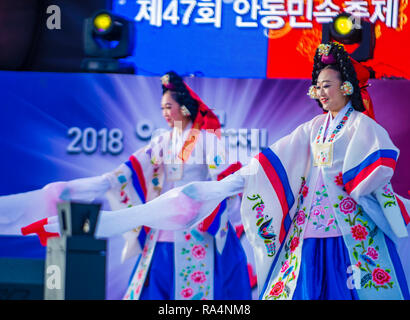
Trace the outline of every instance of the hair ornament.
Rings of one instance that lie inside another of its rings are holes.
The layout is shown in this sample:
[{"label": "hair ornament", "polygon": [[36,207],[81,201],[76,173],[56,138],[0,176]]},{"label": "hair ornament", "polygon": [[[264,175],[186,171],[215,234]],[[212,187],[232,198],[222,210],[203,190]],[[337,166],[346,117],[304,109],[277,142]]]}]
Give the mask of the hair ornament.
[{"label": "hair ornament", "polygon": [[321,56],[321,60],[324,64],[328,64],[327,65],[336,63],[336,60],[332,54],[328,54],[330,55],[323,55]]},{"label": "hair ornament", "polygon": [[331,45],[329,44],[323,44],[323,43],[318,46],[318,53],[323,56],[323,55],[328,56],[331,48]]},{"label": "hair ornament", "polygon": [[325,64],[332,64],[336,63],[336,60],[332,54],[330,54],[330,51],[332,46],[329,44],[320,44],[318,47],[318,53],[321,57],[321,62]]},{"label": "hair ornament", "polygon": [[318,99],[319,97],[318,93],[317,92],[316,86],[315,85],[311,85],[309,88],[307,95],[312,99]]},{"label": "hair ornament", "polygon": [[349,81],[345,81],[342,85],[341,88],[343,95],[348,96],[352,95],[354,91],[353,85]]},{"label": "hair ornament", "polygon": [[165,74],[165,75],[161,77],[161,81],[163,86],[168,89],[173,90],[171,89],[175,89],[175,86],[170,82],[170,78],[169,74]]},{"label": "hair ornament", "polygon": [[187,117],[191,115],[191,113],[185,105],[183,105],[179,108],[181,108],[181,112],[183,116]]}]

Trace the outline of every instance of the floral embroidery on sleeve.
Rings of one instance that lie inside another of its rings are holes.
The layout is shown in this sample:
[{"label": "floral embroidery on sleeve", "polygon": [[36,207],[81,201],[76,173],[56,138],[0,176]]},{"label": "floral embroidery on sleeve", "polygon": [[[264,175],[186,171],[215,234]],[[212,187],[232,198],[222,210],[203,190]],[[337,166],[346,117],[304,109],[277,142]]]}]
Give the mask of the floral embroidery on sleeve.
[{"label": "floral embroidery on sleeve", "polygon": [[277,235],[273,232],[272,227],[273,218],[268,215],[263,213],[265,208],[265,204],[264,204],[263,200],[259,194],[250,196],[246,196],[248,200],[256,202],[251,209],[256,212],[256,225],[258,228],[258,234],[264,241],[265,246],[268,256],[271,257],[275,255],[276,251],[276,246],[275,242]]},{"label": "floral embroidery on sleeve", "polygon": [[397,205],[395,200],[395,196],[394,194],[389,187],[389,184],[386,184],[383,188],[384,193],[383,191],[382,196],[387,199],[386,200],[383,204],[384,208],[388,207],[392,207]]},{"label": "floral embroidery on sleeve", "polygon": [[[193,228],[191,231],[184,231],[185,246],[181,250],[180,254],[180,259],[185,259],[187,262],[185,266],[180,271],[178,275],[182,280],[183,283],[179,294],[181,298],[194,300],[205,299],[209,296],[211,288],[210,284],[209,271],[205,259],[209,253],[209,246],[203,241],[204,239],[200,232]],[[198,245],[197,241],[203,242]]]},{"label": "floral embroidery on sleeve", "polygon": [[379,261],[379,245],[375,242],[375,238],[379,231],[377,226],[371,228],[361,207],[350,197],[339,196],[338,199],[340,202],[333,205],[344,215],[344,220],[348,225],[350,229],[350,234],[356,243],[353,247],[352,252],[353,257],[356,261],[355,266],[359,268],[365,274],[361,276],[361,282],[360,284],[362,288],[387,289],[391,288],[395,285],[390,274],[391,270],[387,268],[382,268]]},{"label": "floral embroidery on sleeve", "polygon": [[133,206],[130,200],[131,200],[129,196],[126,191],[126,188],[128,184],[128,180],[127,177],[123,171],[120,170],[115,172],[115,175],[119,184],[120,184],[119,194],[120,198],[120,202],[128,207],[128,208]]},{"label": "floral embroidery on sleeve", "polygon": [[281,264],[281,267],[277,281],[272,285],[270,290],[264,298],[269,300],[271,299],[275,300],[283,298],[288,298],[290,294],[290,289],[288,284],[293,281],[297,278],[295,271],[299,267],[300,263],[298,256],[295,252],[301,244],[301,238],[304,226],[304,222],[307,220],[306,207],[303,207],[295,216],[293,221],[290,235],[287,239],[284,246],[285,253],[284,255],[284,259]]},{"label": "floral embroidery on sleeve", "polygon": [[303,240],[303,233],[308,221],[307,208],[303,204],[306,197],[309,191],[307,187],[305,188],[306,181],[304,177],[302,177],[302,182],[298,197],[298,203],[296,211],[297,212],[294,216],[284,244],[283,250],[280,254],[281,256],[279,274],[270,285],[268,290],[264,293],[263,299],[267,300],[288,299],[291,295],[293,281],[297,280],[297,275],[300,265],[300,252]]}]

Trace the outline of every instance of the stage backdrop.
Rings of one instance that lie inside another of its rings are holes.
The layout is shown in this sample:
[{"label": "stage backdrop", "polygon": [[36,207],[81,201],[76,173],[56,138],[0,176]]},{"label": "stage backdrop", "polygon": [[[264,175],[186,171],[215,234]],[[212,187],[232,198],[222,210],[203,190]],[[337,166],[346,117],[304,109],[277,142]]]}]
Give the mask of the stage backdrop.
[{"label": "stage backdrop", "polygon": [[[373,59],[366,63],[376,71],[377,78],[384,76],[403,77],[410,80],[410,61],[407,56],[410,49],[410,25],[408,18],[410,11],[408,0],[366,0],[360,1],[338,0],[113,0],[113,11],[136,22],[136,48],[130,60],[134,62],[140,75],[159,75],[172,68],[183,74],[198,74],[206,77],[279,78],[310,78],[314,52],[322,37],[322,24],[331,22],[334,17],[343,12],[354,14],[357,19],[366,19],[374,23],[376,45]],[[355,46],[348,47],[348,51],[352,52]],[[354,20],[355,25],[360,26],[358,20]]]},{"label": "stage backdrop", "polygon": [[[162,119],[160,106],[161,92],[160,78],[128,75],[83,74],[58,73],[0,72],[1,102],[0,133],[1,166],[0,177],[0,196],[38,189],[51,182],[100,175],[113,169],[126,160],[131,153],[148,142],[151,134],[155,129],[166,128],[166,122]],[[226,139],[238,137],[238,145],[250,149],[249,156],[254,155],[258,148],[267,146],[321,112],[316,102],[309,99],[306,93],[310,84],[308,80],[246,79],[222,79],[190,78],[186,81],[220,117]],[[396,192],[408,197],[407,192],[410,188],[410,149],[408,143],[410,132],[410,103],[408,97],[410,90],[410,81],[391,81],[373,80],[369,92],[373,99],[377,121],[386,128],[394,142],[401,150],[393,183]],[[124,293],[135,258],[120,264],[121,236],[109,240],[107,287],[107,299],[120,299]],[[2,237],[0,241],[0,256],[31,256],[44,257],[45,251],[34,236],[21,239]],[[260,146],[253,146],[250,139],[254,133],[260,138]],[[247,159],[241,158],[242,163],[246,163]]]}]

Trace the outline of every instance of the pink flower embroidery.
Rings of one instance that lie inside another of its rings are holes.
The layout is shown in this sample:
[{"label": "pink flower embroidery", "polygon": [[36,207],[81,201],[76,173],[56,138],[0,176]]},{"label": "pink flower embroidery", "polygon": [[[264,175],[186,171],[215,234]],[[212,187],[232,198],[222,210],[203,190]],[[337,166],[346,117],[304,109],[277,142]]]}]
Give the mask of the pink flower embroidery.
[{"label": "pink flower embroidery", "polygon": [[385,185],[383,188],[383,189],[385,193],[385,194],[389,195],[393,195],[393,193],[388,187],[388,185]]},{"label": "pink flower embroidery", "polygon": [[304,178],[302,176],[302,182],[301,186],[299,190],[299,194],[303,194],[303,190],[306,184],[306,182]]},{"label": "pink flower embroidery", "polygon": [[263,210],[265,209],[265,205],[263,203],[257,207],[256,208],[256,219],[262,218],[263,216]]},{"label": "pink flower embroidery", "polygon": [[259,212],[263,212],[264,208],[265,208],[264,204],[262,204],[256,208],[256,211]]},{"label": "pink flower embroidery", "polygon": [[309,188],[306,186],[304,186],[302,190],[302,193],[303,197],[307,198],[305,197],[307,197]]},{"label": "pink flower embroidery", "polygon": [[289,266],[289,262],[290,261],[286,260],[281,269],[281,272],[285,272],[288,268]]},{"label": "pink flower embroidery", "polygon": [[192,288],[188,288],[190,287],[183,289],[180,294],[182,294],[180,295],[184,298],[188,298],[192,296],[193,295],[193,291]]},{"label": "pink flower embroidery", "polygon": [[299,243],[299,237],[294,237],[291,241],[290,248],[291,252],[295,252],[293,251],[298,247]]},{"label": "pink flower embroidery", "polygon": [[348,214],[354,212],[356,209],[356,203],[352,198],[348,197],[342,200],[339,206],[341,212],[345,213],[343,214]]},{"label": "pink flower embroidery", "polygon": [[362,264],[359,260],[356,264],[357,267],[360,268]]},{"label": "pink flower embroidery", "polygon": [[284,287],[284,283],[281,281],[280,281],[276,283],[270,292],[270,295],[273,296],[279,296],[283,291]]},{"label": "pink flower embroidery", "polygon": [[342,186],[344,185],[343,182],[342,172],[341,172],[338,174],[339,175],[335,177],[334,182],[337,184],[335,185]]},{"label": "pink flower embroidery", "polygon": [[140,270],[138,273],[137,277],[139,281],[141,279],[143,275],[145,270]]},{"label": "pink flower embroidery", "polygon": [[125,196],[121,201],[121,203],[125,203],[124,204],[128,203],[129,199],[127,195],[125,195]]},{"label": "pink flower embroidery", "polygon": [[141,289],[141,285],[140,285],[136,288],[135,293],[136,294],[138,295]]},{"label": "pink flower embroidery", "polygon": [[380,285],[382,285],[390,281],[391,277],[386,271],[380,268],[375,268],[372,273],[372,277],[374,282]]},{"label": "pink flower embroidery", "polygon": [[264,204],[259,205],[261,206],[256,207],[256,211],[257,213],[256,218],[264,217],[263,216],[263,212],[265,207]]},{"label": "pink flower embroidery", "polygon": [[206,253],[206,251],[204,247],[200,245],[195,245],[192,249],[191,254],[197,259],[203,259],[205,257]]},{"label": "pink flower embroidery", "polygon": [[196,283],[202,283],[206,281],[206,277],[204,273],[205,272],[199,271],[194,272],[191,276],[191,279]]},{"label": "pink flower embroidery", "polygon": [[332,218],[328,220],[327,225],[328,226],[332,225],[335,220],[336,219]]},{"label": "pink flower embroidery", "polygon": [[190,234],[186,234],[185,236],[185,240],[188,241],[191,239],[191,235]]},{"label": "pink flower embroidery", "polygon": [[323,207],[321,206],[317,206],[313,208],[312,213],[315,216],[324,215],[325,213],[325,211]]},{"label": "pink flower embroidery", "polygon": [[298,225],[301,225],[305,223],[305,214],[303,210],[300,210],[298,213],[297,218],[296,220]]},{"label": "pink flower embroidery", "polygon": [[148,252],[148,245],[145,245],[142,252],[142,257],[146,258],[145,257],[147,256]]},{"label": "pink flower embroidery", "polygon": [[358,241],[365,240],[368,233],[366,230],[366,228],[359,224],[360,225],[356,225],[351,228],[352,235],[354,239]]},{"label": "pink flower embroidery", "polygon": [[366,255],[373,259],[373,260],[377,260],[378,258],[378,254],[377,250],[372,247],[368,247],[368,249]]}]

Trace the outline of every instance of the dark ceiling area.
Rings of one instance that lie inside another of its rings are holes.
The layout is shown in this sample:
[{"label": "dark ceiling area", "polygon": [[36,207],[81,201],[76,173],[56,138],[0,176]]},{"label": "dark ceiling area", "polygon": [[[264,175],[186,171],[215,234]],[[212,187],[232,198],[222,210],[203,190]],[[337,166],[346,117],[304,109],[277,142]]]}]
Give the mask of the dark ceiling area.
[{"label": "dark ceiling area", "polygon": [[[93,15],[99,9],[111,9],[111,0],[0,0],[0,70],[15,70],[59,72],[81,72],[81,62],[84,57],[83,48],[83,25],[85,19]],[[47,21],[53,13],[47,13],[47,9],[51,6],[58,6],[61,14],[61,29],[50,29],[47,25]]]}]

